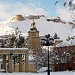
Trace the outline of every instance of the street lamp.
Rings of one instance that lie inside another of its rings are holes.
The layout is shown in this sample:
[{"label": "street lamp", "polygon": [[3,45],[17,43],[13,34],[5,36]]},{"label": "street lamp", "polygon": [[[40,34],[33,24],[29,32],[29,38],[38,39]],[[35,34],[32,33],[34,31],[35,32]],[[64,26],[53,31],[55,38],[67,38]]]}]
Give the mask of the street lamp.
[{"label": "street lamp", "polygon": [[69,70],[69,60],[70,54],[68,53],[66,53],[67,59],[67,70]]},{"label": "street lamp", "polygon": [[54,39],[52,38],[50,38],[50,34],[48,34],[48,36],[47,34],[43,40],[42,38],[43,42],[43,45],[48,47],[48,71],[47,69],[48,75],[50,75],[49,62],[49,46],[53,45],[53,43]]}]

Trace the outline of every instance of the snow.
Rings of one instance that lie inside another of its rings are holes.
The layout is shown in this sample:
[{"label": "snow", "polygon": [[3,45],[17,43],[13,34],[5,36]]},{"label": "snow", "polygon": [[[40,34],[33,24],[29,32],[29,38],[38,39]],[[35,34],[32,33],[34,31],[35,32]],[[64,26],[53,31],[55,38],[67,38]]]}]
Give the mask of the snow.
[{"label": "snow", "polygon": [[31,55],[29,55],[29,60],[34,60],[34,57]]},{"label": "snow", "polygon": [[[0,73],[0,75],[47,75],[47,72],[39,73],[24,73],[26,72],[21,73],[23,72],[17,73],[13,72],[15,73]],[[70,71],[72,72],[70,72],[67,71],[63,72],[50,72],[50,75],[75,75],[75,72]]]},{"label": "snow", "polygon": [[[40,36],[43,36],[47,34],[51,34],[52,37],[54,34],[55,33],[57,33],[59,37],[63,40],[65,40],[68,36],[72,36],[74,32],[73,31],[75,30],[72,30],[72,26],[74,25],[71,25],[68,23],[65,24],[60,22],[58,23],[50,21],[49,23],[46,19],[48,18],[41,18],[39,19],[35,19],[36,26],[40,34]],[[2,25],[0,22],[0,29],[1,33],[4,33],[2,34],[6,33],[7,30],[7,34],[8,32],[9,34],[11,29],[13,32],[14,29],[18,27],[20,30],[21,31],[23,32],[24,36],[28,36],[28,32],[30,29],[32,21],[33,22],[32,18],[30,21],[30,19],[26,19],[26,20],[14,22],[8,22],[7,24],[5,23],[6,24],[2,23]],[[13,29],[13,30],[12,30],[12,29]]]},{"label": "snow", "polygon": [[28,48],[0,48],[0,50],[28,50]]},{"label": "snow", "polygon": [[56,45],[56,47],[60,47],[69,46],[75,45],[75,39],[70,40],[65,42],[62,42]]},{"label": "snow", "polygon": [[46,72],[48,68],[47,67],[43,67],[41,68],[36,72]]}]

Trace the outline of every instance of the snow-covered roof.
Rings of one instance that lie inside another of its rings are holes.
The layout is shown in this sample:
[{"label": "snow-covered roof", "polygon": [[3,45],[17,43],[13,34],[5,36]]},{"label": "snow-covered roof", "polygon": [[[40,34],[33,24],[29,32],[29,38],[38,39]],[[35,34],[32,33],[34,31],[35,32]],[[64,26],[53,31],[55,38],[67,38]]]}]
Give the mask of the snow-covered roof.
[{"label": "snow-covered roof", "polygon": [[28,50],[28,48],[0,48],[0,50]]},{"label": "snow-covered roof", "polygon": [[68,41],[62,42],[56,45],[56,47],[60,47],[69,46],[75,45],[75,39],[73,39]]}]

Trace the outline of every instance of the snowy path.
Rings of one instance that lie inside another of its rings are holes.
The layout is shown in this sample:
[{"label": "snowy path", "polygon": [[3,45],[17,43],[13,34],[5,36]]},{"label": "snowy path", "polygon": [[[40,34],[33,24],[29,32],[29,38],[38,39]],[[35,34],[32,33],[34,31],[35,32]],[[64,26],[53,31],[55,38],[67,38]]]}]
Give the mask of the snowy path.
[{"label": "snowy path", "polygon": [[[45,72],[43,73],[0,73],[0,75],[47,75],[47,73]],[[75,75],[75,72],[51,72],[50,75]]]}]

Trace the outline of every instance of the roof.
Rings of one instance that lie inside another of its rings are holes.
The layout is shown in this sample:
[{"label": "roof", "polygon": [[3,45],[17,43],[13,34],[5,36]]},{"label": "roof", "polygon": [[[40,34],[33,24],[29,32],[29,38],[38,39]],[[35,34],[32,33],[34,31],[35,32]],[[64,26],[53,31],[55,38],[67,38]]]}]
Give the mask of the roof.
[{"label": "roof", "polygon": [[0,48],[0,50],[27,50],[29,48]]},{"label": "roof", "polygon": [[64,42],[62,42],[56,45],[56,47],[60,47],[69,46],[75,45],[75,39],[71,39],[71,40]]}]

